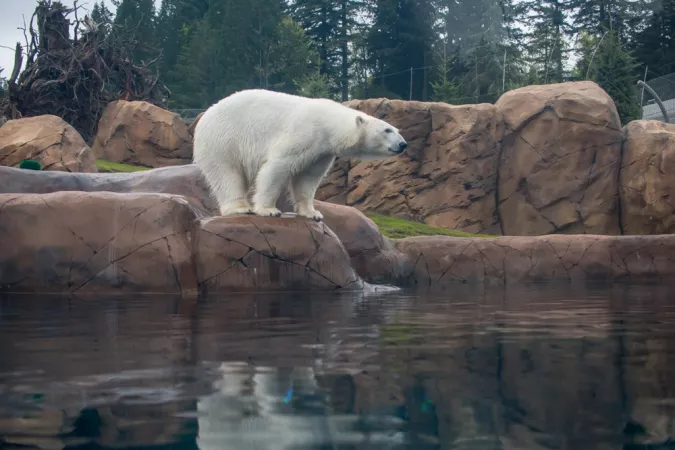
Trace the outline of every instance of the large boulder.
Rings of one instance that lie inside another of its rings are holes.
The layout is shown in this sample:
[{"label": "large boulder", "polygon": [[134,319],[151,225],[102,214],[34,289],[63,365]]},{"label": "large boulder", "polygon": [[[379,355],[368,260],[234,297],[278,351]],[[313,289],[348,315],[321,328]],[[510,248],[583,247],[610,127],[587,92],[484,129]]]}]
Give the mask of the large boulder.
[{"label": "large boulder", "polygon": [[396,250],[392,240],[382,235],[376,224],[356,208],[319,201],[314,201],[315,208],[323,214],[325,223],[338,237],[348,253],[352,265],[360,277],[371,283],[391,283],[401,278],[407,269],[408,263],[400,252]]},{"label": "large boulder", "polygon": [[188,204],[182,197],[160,194],[134,194],[66,192],[58,192],[50,194],[0,194],[0,273],[0,290],[39,292],[92,292],[113,290],[131,292],[195,292],[197,287],[189,235],[195,216]]},{"label": "large boulder", "polygon": [[[188,165],[153,169],[141,172],[124,173],[70,174],[38,172],[0,167],[0,193],[38,193],[42,194],[61,191],[107,192],[126,193],[158,193],[180,195],[187,199],[199,218],[203,218],[219,215],[218,207],[205,182],[198,167],[192,164]],[[402,263],[390,240],[382,236],[374,223],[355,208],[318,201],[314,205],[324,216],[324,223],[337,234],[352,259],[352,263],[361,277],[370,282],[388,280],[399,276]],[[292,206],[283,196],[278,208],[286,212],[292,211]]]},{"label": "large boulder", "polygon": [[121,100],[112,103],[106,108],[101,118],[93,147],[94,154],[99,158],[115,162],[152,167],[161,167],[191,163],[192,151],[192,139],[187,126],[179,115],[142,101],[129,102]]},{"label": "large boulder", "polygon": [[194,136],[195,128],[196,130],[197,125],[203,116],[204,112],[200,112],[202,113],[198,114],[194,121],[188,126],[188,131],[191,136]]},{"label": "large boulder", "polygon": [[78,132],[74,128],[57,116],[51,114],[8,121],[0,128],[0,165],[14,167],[18,167],[23,160],[30,159],[38,161],[42,165],[42,170],[70,172],[97,172],[96,162],[92,152]]},{"label": "large boulder", "polygon": [[453,106],[441,103],[427,103],[380,99],[348,101],[348,106],[387,121],[398,128],[409,144],[408,150],[400,156],[377,162],[339,161],[327,176],[319,190],[317,199],[354,206],[363,211],[375,211],[385,214],[422,221],[432,225],[479,233],[495,233],[499,231],[495,200],[496,180],[500,144],[503,134],[503,122],[500,112],[492,105]]},{"label": "large boulder", "polygon": [[551,233],[586,234],[619,234],[618,183],[622,134],[620,120],[615,106],[608,94],[593,82],[577,82],[542,86],[531,86],[507,92],[495,104],[503,113],[507,129],[502,146],[502,154],[499,166],[498,209],[504,235],[539,235]]},{"label": "large boulder", "polygon": [[362,289],[363,283],[353,269],[346,251],[337,236],[324,224],[304,219],[276,218],[240,215],[227,217],[218,217],[202,220],[195,229],[192,240],[194,244],[197,273],[201,289],[208,293],[254,290],[324,290],[328,291]]},{"label": "large boulder", "polygon": [[675,233],[675,125],[657,121],[633,121],[624,128],[624,141],[622,165],[620,176],[621,209],[623,230],[625,234],[654,234]]}]

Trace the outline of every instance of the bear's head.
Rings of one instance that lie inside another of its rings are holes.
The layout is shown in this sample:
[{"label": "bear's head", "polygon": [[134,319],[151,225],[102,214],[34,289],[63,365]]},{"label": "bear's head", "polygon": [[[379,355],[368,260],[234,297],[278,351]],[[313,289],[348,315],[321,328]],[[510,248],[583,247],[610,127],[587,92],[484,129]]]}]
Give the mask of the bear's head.
[{"label": "bear's head", "polygon": [[350,156],[354,156],[364,160],[376,160],[398,155],[404,152],[408,145],[404,138],[400,135],[398,129],[384,121],[364,114],[358,114],[355,119],[358,139],[358,143],[353,149]]}]

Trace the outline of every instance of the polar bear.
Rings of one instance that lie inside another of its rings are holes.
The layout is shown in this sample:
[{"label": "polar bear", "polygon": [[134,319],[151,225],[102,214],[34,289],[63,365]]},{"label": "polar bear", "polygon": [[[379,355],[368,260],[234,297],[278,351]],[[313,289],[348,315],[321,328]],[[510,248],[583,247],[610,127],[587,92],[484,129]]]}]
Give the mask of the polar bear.
[{"label": "polar bear", "polygon": [[260,89],[252,89],[237,92],[221,100],[206,110],[195,128],[193,161],[199,167],[219,205],[221,215],[254,214],[265,216],[280,216],[281,212],[275,207],[280,195],[289,188],[297,215],[319,221],[324,217],[312,206],[316,190],[337,157],[366,160],[381,159],[402,154],[408,145],[396,128],[383,121],[328,99],[313,99]]}]

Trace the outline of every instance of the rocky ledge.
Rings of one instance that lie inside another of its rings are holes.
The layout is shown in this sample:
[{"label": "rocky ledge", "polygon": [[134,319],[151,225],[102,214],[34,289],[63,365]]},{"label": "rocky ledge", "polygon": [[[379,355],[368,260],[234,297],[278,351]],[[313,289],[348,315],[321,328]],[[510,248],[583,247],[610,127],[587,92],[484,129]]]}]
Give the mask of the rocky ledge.
[{"label": "rocky ledge", "polygon": [[552,235],[533,237],[463,238],[435,236],[392,240],[383,236],[375,224],[355,208],[316,201],[316,207],[325,215],[325,222],[318,223],[286,214],[279,219],[252,216],[214,217],[214,205],[195,166],[187,165],[127,174],[40,172],[0,167],[0,292],[212,292],[295,290],[363,290],[370,283],[387,283],[402,286],[446,287],[458,283],[513,283],[517,282],[623,280],[639,282],[672,278],[675,274],[675,235],[642,236]]}]

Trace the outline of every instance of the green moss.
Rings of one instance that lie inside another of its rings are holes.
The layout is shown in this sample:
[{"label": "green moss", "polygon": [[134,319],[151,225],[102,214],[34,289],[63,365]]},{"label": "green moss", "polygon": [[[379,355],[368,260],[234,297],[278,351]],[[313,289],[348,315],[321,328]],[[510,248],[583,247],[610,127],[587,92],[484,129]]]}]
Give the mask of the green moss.
[{"label": "green moss", "polygon": [[474,234],[458,231],[443,228],[433,227],[423,223],[417,222],[386,216],[380,214],[367,212],[365,215],[374,221],[384,235],[390,238],[399,239],[416,236],[429,236],[438,235],[460,237],[478,237],[489,238],[495,236],[480,234]]},{"label": "green moss", "polygon": [[113,162],[105,160],[98,159],[96,163],[100,171],[107,172],[133,172],[149,170],[149,167],[138,166],[120,163]]},{"label": "green moss", "polygon": [[40,171],[41,169],[41,165],[38,161],[32,160],[23,160],[19,165],[20,170],[21,169],[34,170]]}]

